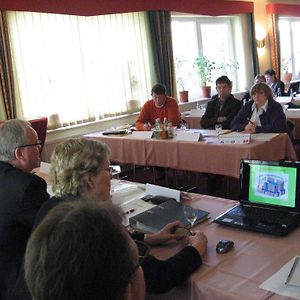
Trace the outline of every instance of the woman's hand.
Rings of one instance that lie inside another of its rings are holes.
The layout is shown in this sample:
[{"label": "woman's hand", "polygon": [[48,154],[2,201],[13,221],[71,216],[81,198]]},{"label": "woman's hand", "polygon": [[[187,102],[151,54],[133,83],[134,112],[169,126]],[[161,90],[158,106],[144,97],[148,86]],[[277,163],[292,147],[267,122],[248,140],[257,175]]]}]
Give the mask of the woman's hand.
[{"label": "woman's hand", "polygon": [[162,230],[156,233],[152,234],[145,234],[144,241],[150,245],[158,245],[166,242],[172,240],[180,240],[185,238],[186,237],[184,234],[180,234],[176,233],[175,232],[178,227],[183,227],[183,225],[180,221],[176,221],[166,225]]}]

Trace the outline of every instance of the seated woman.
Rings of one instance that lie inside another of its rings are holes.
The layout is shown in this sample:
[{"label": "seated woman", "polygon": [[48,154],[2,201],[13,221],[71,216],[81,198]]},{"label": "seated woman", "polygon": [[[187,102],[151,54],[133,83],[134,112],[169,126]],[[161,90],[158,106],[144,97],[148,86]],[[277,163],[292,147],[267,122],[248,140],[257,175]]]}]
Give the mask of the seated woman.
[{"label": "seated woman", "polygon": [[[111,176],[109,166],[109,150],[107,146],[99,142],[83,138],[67,140],[57,146],[52,155],[50,176],[50,180],[55,197],[52,198],[42,206],[37,216],[36,223],[39,223],[51,208],[64,201],[71,198],[83,197],[89,201],[111,201],[110,188]],[[144,272],[147,292],[166,292],[175,286],[183,283],[188,277],[193,272],[201,265],[202,261],[201,256],[205,254],[207,245],[207,241],[206,237],[203,233],[199,232],[187,239],[190,246],[184,247],[179,253],[166,260],[159,260],[153,256],[149,255],[142,265]],[[143,240],[150,245],[157,245],[168,241],[182,239],[183,236],[174,233],[175,229],[180,225],[179,221],[166,225],[160,232],[153,234],[133,234],[133,238],[138,238]]]},{"label": "seated woman", "polygon": [[257,83],[251,88],[250,93],[252,100],[246,103],[239,112],[236,116],[231,123],[231,129],[237,131],[244,131],[248,133],[278,133],[285,132],[290,134],[287,124],[287,121],[281,105],[273,99],[273,94],[271,88],[267,84],[263,83]]}]

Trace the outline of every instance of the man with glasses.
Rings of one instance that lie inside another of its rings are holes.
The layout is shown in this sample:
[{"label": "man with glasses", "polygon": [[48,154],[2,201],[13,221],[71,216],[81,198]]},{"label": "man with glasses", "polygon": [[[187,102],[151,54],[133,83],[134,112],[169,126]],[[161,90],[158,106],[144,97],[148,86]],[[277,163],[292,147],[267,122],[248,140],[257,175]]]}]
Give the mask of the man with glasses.
[{"label": "man with glasses", "polygon": [[0,299],[12,299],[11,293],[14,291],[15,282],[21,267],[23,257],[27,241],[31,232],[36,214],[41,205],[49,198],[45,181],[39,177],[31,173],[32,170],[40,165],[40,143],[36,133],[29,123],[19,120],[10,120],[0,125]]}]

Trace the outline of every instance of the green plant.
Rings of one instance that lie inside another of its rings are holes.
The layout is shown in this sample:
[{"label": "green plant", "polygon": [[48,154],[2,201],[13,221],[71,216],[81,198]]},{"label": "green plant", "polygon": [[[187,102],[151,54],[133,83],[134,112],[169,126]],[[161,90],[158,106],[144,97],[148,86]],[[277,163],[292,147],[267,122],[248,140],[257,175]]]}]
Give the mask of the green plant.
[{"label": "green plant", "polygon": [[285,57],[281,59],[281,68],[284,73],[288,73],[290,64],[291,64],[291,57]]},{"label": "green plant", "polygon": [[216,69],[221,71],[221,75],[225,75],[227,76],[229,71],[236,70],[240,69],[239,68],[239,63],[234,61],[230,61],[232,62],[223,62],[217,65]]},{"label": "green plant", "polygon": [[187,62],[188,61],[182,60],[176,57],[175,60],[176,78],[177,83],[181,88],[182,91],[185,91],[185,85],[184,78],[186,77],[184,72],[185,66]]},{"label": "green plant", "polygon": [[194,65],[197,69],[198,74],[200,79],[200,83],[202,86],[206,86],[207,84],[212,82],[212,71],[216,69],[216,65],[215,62],[209,60],[205,55],[201,54],[198,58],[195,59]]}]

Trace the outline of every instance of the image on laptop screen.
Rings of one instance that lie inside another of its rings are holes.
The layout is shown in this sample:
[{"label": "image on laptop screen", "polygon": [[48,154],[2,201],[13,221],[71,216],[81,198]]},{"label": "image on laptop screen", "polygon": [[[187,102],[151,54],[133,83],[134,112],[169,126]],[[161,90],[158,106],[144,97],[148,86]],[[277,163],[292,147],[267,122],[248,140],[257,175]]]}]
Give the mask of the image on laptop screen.
[{"label": "image on laptop screen", "polygon": [[290,167],[277,165],[278,166],[271,165],[257,164],[250,164],[249,185],[249,199],[248,197],[249,202],[252,202],[260,204],[265,204],[295,208],[296,202],[296,192],[297,172],[297,168]]}]

